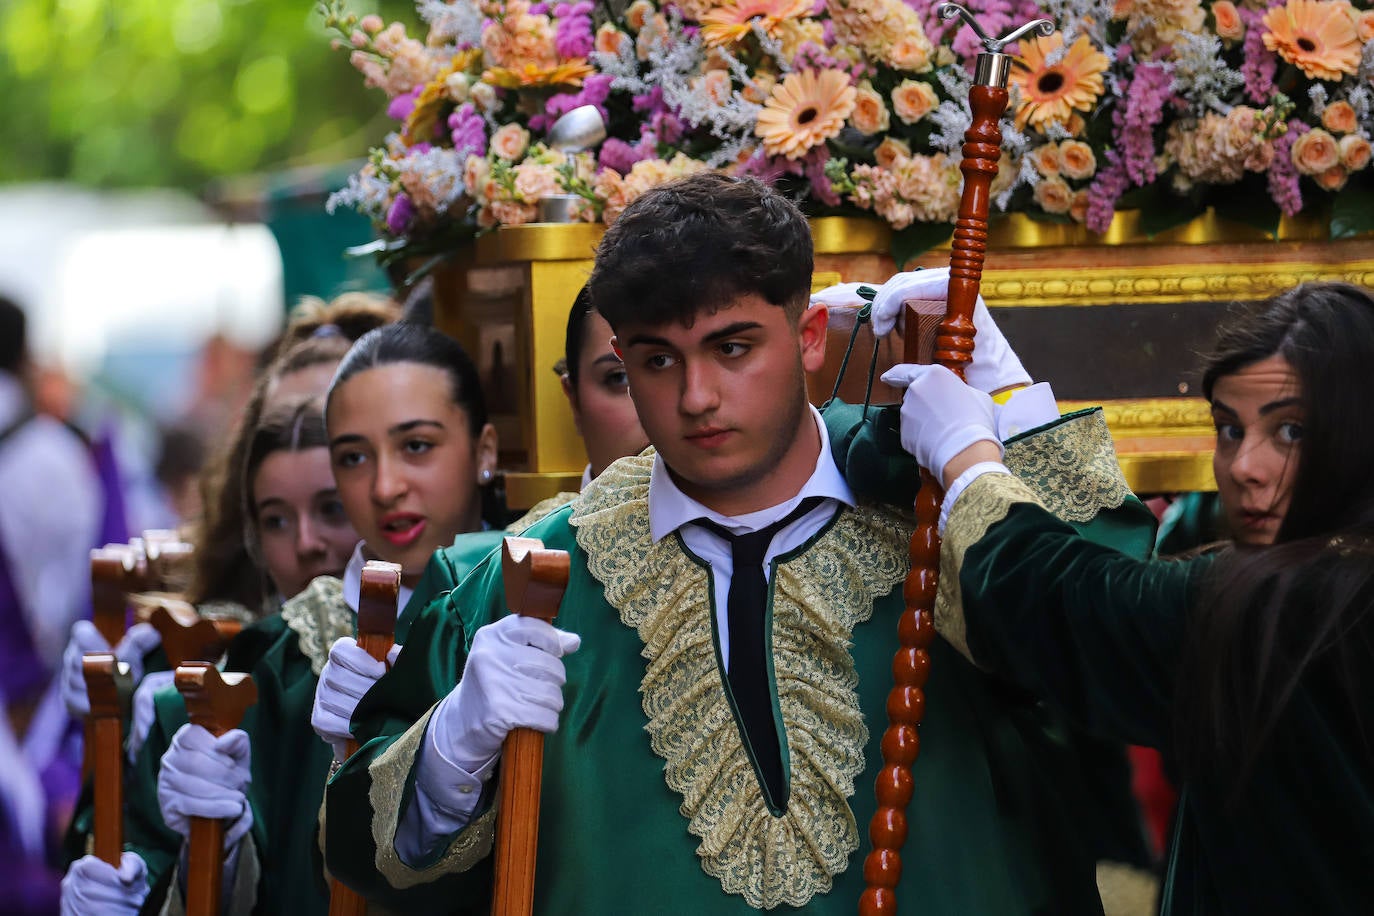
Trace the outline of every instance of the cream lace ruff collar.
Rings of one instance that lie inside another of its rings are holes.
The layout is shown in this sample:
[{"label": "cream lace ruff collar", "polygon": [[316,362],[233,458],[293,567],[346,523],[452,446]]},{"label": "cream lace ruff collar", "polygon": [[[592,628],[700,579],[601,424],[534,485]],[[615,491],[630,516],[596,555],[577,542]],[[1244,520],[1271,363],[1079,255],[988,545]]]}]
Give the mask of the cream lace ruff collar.
[{"label": "cream lace ruff collar", "polygon": [[871,508],[845,509],[804,551],[779,564],[773,579],[773,642],[776,690],[785,728],[790,774],[789,806],[783,816],[774,816],[767,807],[726,696],[713,635],[708,571],[688,556],[676,536],[651,543],[647,498],[654,451],[615,462],[584,491],[570,519],[592,575],[603,585],[607,601],[644,642],[645,673],[640,688],[652,750],[664,760],[667,786],[682,796],[680,810],[699,845],[702,866],[729,893],[742,895],[751,907],[804,906],[815,894],[827,892],[858,846],[859,832],[848,799],[865,764],[864,750],[869,735],[857,698],[858,676],[849,650],[853,628],[871,617],[873,601],[888,594],[906,576],[909,528],[897,515]]}]

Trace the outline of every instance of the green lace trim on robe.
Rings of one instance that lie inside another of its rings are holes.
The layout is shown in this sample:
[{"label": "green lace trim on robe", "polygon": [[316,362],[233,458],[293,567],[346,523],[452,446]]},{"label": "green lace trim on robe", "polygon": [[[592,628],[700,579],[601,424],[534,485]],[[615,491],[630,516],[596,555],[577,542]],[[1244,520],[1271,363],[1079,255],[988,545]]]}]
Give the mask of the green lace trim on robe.
[{"label": "green lace trim on robe", "polygon": [[1005,446],[1004,465],[1034,491],[1043,506],[1064,522],[1090,522],[1101,510],[1119,508],[1131,493],[1118,463],[1111,436],[1102,411],[1096,408],[1066,418],[1047,429],[1013,440]]},{"label": "green lace trim on robe", "polygon": [[370,779],[369,800],[373,812],[372,833],[376,852],[374,861],[378,871],[393,887],[403,890],[432,882],[446,874],[466,871],[490,854],[494,841],[497,808],[495,804],[465,827],[440,858],[429,866],[417,869],[406,864],[395,850],[395,838],[401,814],[401,805],[408,775],[418,758],[426,729],[436,704],[397,740],[373,760],[368,769]]},{"label": "green lace trim on robe", "polygon": [[298,634],[300,651],[310,660],[312,671],[317,678],[328,660],[329,650],[338,638],[355,635],[355,616],[344,600],[341,579],[329,576],[320,576],[311,581],[303,591],[286,602],[281,609],[282,620]]},{"label": "green lace trim on robe", "polygon": [[523,515],[505,528],[506,532],[512,535],[518,535],[537,522],[561,508],[578,497],[578,492],[560,492],[537,503]]},{"label": "green lace trim on robe", "polygon": [[1044,506],[1032,488],[1015,476],[999,473],[985,473],[978,477],[963,490],[949,514],[941,544],[941,563],[935,611],[935,624],[939,634],[963,655],[976,664],[967,647],[966,624],[961,594],[960,575],[967,550],[984,537],[992,526],[1006,517],[1012,506],[1020,502]]},{"label": "green lace trim on robe", "polygon": [[675,536],[651,543],[647,498],[653,451],[616,462],[584,491],[570,519],[592,575],[603,585],[607,601],[642,639],[646,668],[640,689],[652,750],[665,760],[665,782],[683,798],[680,810],[698,844],[702,867],[728,893],[742,895],[751,907],[805,906],[815,894],[827,892],[859,844],[859,831],[848,799],[863,768],[868,733],[856,692],[858,678],[850,652],[853,627],[871,617],[873,603],[900,583],[908,570],[909,523],[884,509],[844,510],[808,550],[778,565],[773,580],[773,643],[776,686],[790,761],[790,794],[787,812],[779,818],[769,812],[728,702],[713,636],[708,573],[685,553]]},{"label": "green lace trim on robe", "polygon": [[195,608],[200,617],[215,620],[231,620],[240,622],[246,625],[253,623],[265,616],[261,611],[256,613],[240,603],[229,601],[211,601],[200,604]]}]

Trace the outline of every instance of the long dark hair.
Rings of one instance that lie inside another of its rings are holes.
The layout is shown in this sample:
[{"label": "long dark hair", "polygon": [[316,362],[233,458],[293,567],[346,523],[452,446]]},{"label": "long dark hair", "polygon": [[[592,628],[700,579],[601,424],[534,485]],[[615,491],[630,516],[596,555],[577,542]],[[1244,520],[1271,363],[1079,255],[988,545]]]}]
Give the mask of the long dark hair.
[{"label": "long dark hair", "polygon": [[1301,682],[1320,665],[1322,681],[1355,718],[1351,727],[1374,764],[1374,742],[1358,697],[1366,695],[1374,657],[1374,429],[1368,421],[1370,387],[1363,383],[1374,363],[1374,298],[1360,288],[1344,283],[1306,283],[1275,297],[1261,313],[1244,317],[1222,330],[1203,377],[1203,391],[1210,401],[1217,380],[1277,353],[1291,365],[1298,379],[1304,415],[1301,449],[1289,505],[1273,546],[1253,548],[1231,547],[1222,552],[1206,575],[1185,641],[1177,700],[1177,750],[1186,775],[1200,777],[1228,774],[1238,793]]},{"label": "long dark hair", "polygon": [[201,478],[203,515],[196,525],[191,538],[195,546],[192,579],[184,597],[195,605],[211,601],[235,602],[258,612],[269,596],[263,589],[264,574],[244,543],[245,525],[243,479],[249,441],[260,421],[273,386],[283,377],[317,365],[338,364],[358,337],[396,320],[400,309],[388,298],[359,294],[346,294],[329,303],[307,298],[293,314],[265,369],[259,375],[237,423],[226,441],[212,456]]},{"label": "long dark hair", "polygon": [[476,439],[488,421],[488,414],[477,368],[466,350],[454,339],[431,327],[403,321],[371,331],[356,342],[339,365],[330,388],[330,396],[345,381],[366,370],[390,364],[413,363],[442,369],[450,378],[450,395],[453,403],[463,408],[468,418],[470,434]]}]

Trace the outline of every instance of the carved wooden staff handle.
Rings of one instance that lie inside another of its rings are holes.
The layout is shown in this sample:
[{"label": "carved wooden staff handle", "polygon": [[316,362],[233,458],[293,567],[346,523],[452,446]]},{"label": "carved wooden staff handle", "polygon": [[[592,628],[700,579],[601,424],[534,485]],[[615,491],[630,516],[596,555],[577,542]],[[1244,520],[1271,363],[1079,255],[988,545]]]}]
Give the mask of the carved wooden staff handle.
[{"label": "carved wooden staff handle", "polygon": [[[125,634],[128,608],[127,594],[135,563],[134,553],[123,545],[112,545],[89,551],[93,623],[112,651]],[[92,711],[84,725],[82,777],[83,782],[95,773],[96,719]],[[112,864],[118,867],[118,858]],[[93,653],[99,657],[105,653]]]},{"label": "carved wooden staff handle", "polygon": [[[373,658],[384,663],[394,643],[395,626],[397,621],[402,567],[398,564],[373,560],[367,562],[362,572],[357,619],[357,643]],[[331,879],[329,916],[366,916],[368,905],[366,899],[336,879]],[[349,737],[346,746],[346,756],[352,756],[358,749],[357,741]]]},{"label": "carved wooden staff handle", "polygon": [[[190,722],[205,728],[217,737],[238,726],[245,712],[257,699],[256,687],[248,673],[221,673],[208,662],[192,662],[175,669],[174,683],[184,698]],[[222,880],[224,824],[220,819],[192,818],[187,881],[186,916],[219,916]]]},{"label": "carved wooden staff handle", "polygon": [[193,661],[215,662],[223,653],[229,637],[211,620],[172,604],[160,604],[153,607],[148,615],[149,623],[159,632],[162,647],[172,669]]},{"label": "carved wooden staff handle", "polygon": [[[502,749],[500,792],[495,843],[495,871],[492,916],[528,916],[533,912],[534,884],[542,775],[543,733],[527,728],[516,728],[507,735]],[[551,621],[556,615],[569,579],[570,559],[566,551],[545,549],[539,539],[507,537],[503,543],[502,565],[507,605],[512,613]]]},{"label": "carved wooden staff handle", "polygon": [[122,777],[122,722],[127,712],[132,686],[129,667],[109,654],[88,654],[83,657],[83,672],[90,704],[88,731],[93,769],[94,817],[93,834],[95,855],[115,868],[119,868],[122,849],[123,788]]},{"label": "carved wooden staff handle", "polygon": [[[920,752],[919,726],[925,711],[924,689],[930,670],[929,647],[935,635],[934,612],[940,557],[939,519],[943,490],[932,472],[923,468],[915,508],[917,525],[910,542],[911,569],[903,587],[905,607],[898,624],[899,647],[893,662],[894,685],[887,702],[889,725],[881,741],[883,764],[875,785],[877,806],[869,827],[872,848],[864,863],[865,890],[858,905],[862,916],[897,913],[896,889],[901,877],[900,853],[907,835],[906,809],[915,791],[911,770]],[[962,376],[972,358],[975,329],[973,320],[987,243],[991,182],[997,173],[1001,139],[999,120],[1008,103],[1007,81],[1011,58],[1000,53],[1002,46],[1033,30],[1047,35],[1054,27],[1046,20],[1035,20],[1001,39],[989,39],[964,8],[949,2],[939,7],[943,19],[961,16],[974,27],[988,50],[977,57],[975,84],[970,90],[971,125],[965,134],[961,170],[965,180],[953,239],[946,316],[937,329],[934,360]],[[913,363],[920,361],[915,332],[906,334],[904,360]],[[915,329],[917,320],[915,310],[907,306],[906,328]]]}]

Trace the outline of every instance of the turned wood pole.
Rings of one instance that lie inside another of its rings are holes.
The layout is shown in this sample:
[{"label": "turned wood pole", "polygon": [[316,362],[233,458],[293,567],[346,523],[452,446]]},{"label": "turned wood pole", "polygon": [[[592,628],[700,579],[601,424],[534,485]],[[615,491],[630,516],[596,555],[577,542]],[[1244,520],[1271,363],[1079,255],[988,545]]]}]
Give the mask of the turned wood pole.
[{"label": "turned wood pole", "polygon": [[[492,916],[529,916],[533,909],[544,735],[530,728],[516,728],[507,735],[502,749],[499,803],[495,841],[495,869]],[[566,551],[545,549],[539,539],[507,537],[503,542],[502,567],[507,606],[512,613],[551,621],[555,617],[569,579],[570,557]]]},{"label": "turned wood pole", "polygon": [[[199,661],[180,666],[175,670],[174,683],[184,699],[191,724],[202,726],[217,737],[238,726],[245,712],[257,699],[256,687],[248,673],[221,673],[210,663]],[[224,822],[218,819],[192,818],[187,879],[186,916],[219,916],[224,856]]]},{"label": "turned wood pole", "polygon": [[[360,591],[357,618],[357,643],[375,660],[386,663],[387,656],[394,643],[395,627],[399,612],[399,598],[402,567],[398,564],[374,560],[366,563],[361,575]],[[369,904],[362,896],[336,879],[331,879],[330,916],[365,916]],[[352,756],[358,749],[357,741],[349,737],[346,748],[346,756]]]},{"label": "turned wood pole", "polygon": [[121,865],[123,809],[122,722],[126,714],[132,688],[129,666],[118,661],[112,654],[91,654],[83,656],[83,673],[90,705],[88,724],[88,753],[93,765],[94,822],[93,827],[94,855],[116,868]]},{"label": "turned wood pole", "polygon": [[[903,588],[905,607],[898,624],[899,648],[893,660],[894,686],[887,701],[889,723],[881,742],[883,761],[875,786],[877,805],[868,830],[872,847],[864,863],[865,890],[858,905],[861,916],[897,913],[896,890],[901,878],[901,850],[907,835],[906,809],[915,791],[912,769],[920,750],[919,726],[926,707],[925,686],[930,670],[929,647],[935,636],[934,613],[940,558],[938,522],[944,490],[930,469],[922,469],[920,487],[915,503],[916,527],[909,545],[911,568]],[[999,121],[1008,104],[1007,79],[1012,58],[1000,53],[1002,46],[1031,31],[1052,32],[1054,27],[1046,20],[1035,20],[1001,39],[989,39],[964,8],[949,2],[939,7],[942,18],[963,17],[978,33],[988,51],[978,54],[974,86],[970,89],[971,124],[964,136],[962,168],[964,184],[953,240],[946,314],[937,331],[934,360],[962,377],[973,354],[975,329],[973,318],[986,253],[991,181],[997,175],[1001,138]],[[919,362],[916,311],[907,305],[904,361]]]},{"label": "turned wood pole", "polygon": [[[97,630],[113,651],[125,633],[128,609],[127,594],[135,563],[133,551],[121,544],[90,550],[90,565],[92,620]],[[96,721],[93,707],[83,726],[83,757],[82,774],[83,782],[94,774],[94,749],[97,742]],[[90,653],[85,658],[104,658],[106,653]]]}]

